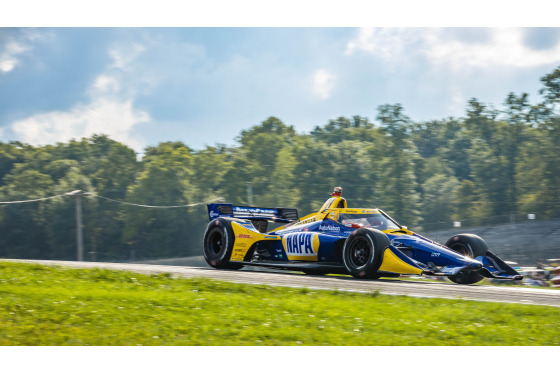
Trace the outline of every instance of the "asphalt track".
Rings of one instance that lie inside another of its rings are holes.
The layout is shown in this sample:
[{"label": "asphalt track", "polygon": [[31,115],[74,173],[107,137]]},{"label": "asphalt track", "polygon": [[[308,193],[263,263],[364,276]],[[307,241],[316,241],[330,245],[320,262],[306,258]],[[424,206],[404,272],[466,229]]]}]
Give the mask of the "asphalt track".
[{"label": "asphalt track", "polygon": [[142,264],[86,262],[35,260],[6,260],[1,261],[36,263],[48,265],[57,265],[76,268],[99,268],[130,271],[140,273],[169,273],[177,277],[189,278],[200,277],[210,278],[239,283],[254,284],[262,284],[313,289],[336,290],[355,292],[377,292],[387,295],[403,295],[417,297],[455,299],[554,306],[560,307],[560,290],[556,289],[487,286],[481,285],[459,285],[448,283],[414,281],[402,279],[361,280],[342,276],[313,276],[296,273],[266,271],[228,270],[217,270],[212,268]]}]

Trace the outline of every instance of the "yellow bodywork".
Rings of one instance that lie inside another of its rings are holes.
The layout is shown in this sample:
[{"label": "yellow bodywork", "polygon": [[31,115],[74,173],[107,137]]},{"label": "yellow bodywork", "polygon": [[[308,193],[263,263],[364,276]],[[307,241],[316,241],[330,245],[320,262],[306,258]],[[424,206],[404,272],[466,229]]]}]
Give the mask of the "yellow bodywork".
[{"label": "yellow bodywork", "polygon": [[384,271],[403,274],[422,274],[422,269],[411,265],[405,262],[395,255],[391,249],[387,248],[384,253],[381,265],[378,271]]},{"label": "yellow bodywork", "polygon": [[[298,238],[298,232],[290,233],[283,236],[275,235],[271,235],[267,233],[259,233],[251,226],[233,221],[232,226],[235,238],[231,260],[232,262],[242,261],[253,244],[258,241],[269,240],[278,240],[282,239],[282,245],[285,251],[288,260],[305,261],[319,261],[317,256],[320,243],[318,234],[314,236],[310,243],[306,243],[306,247],[307,251],[296,253],[293,251],[289,252],[289,246],[297,242]],[[302,226],[316,221],[320,221],[328,218],[338,222],[340,214],[376,214],[381,212],[377,209],[357,209],[347,208],[346,200],[338,195],[327,200],[318,212],[310,214],[301,218],[296,222],[274,229],[274,231]],[[384,253],[381,265],[379,271],[389,272],[403,274],[422,274],[422,269],[406,262],[401,259],[388,247]],[[390,229],[383,232],[390,233],[394,235],[412,235],[413,233],[403,228],[398,230]],[[301,242],[297,245],[301,246]]]},{"label": "yellow bodywork", "polygon": [[235,239],[232,253],[230,261],[243,261],[246,254],[254,242],[258,241],[267,240],[279,240],[281,236],[275,235],[271,235],[264,233],[260,233],[246,227],[234,221],[231,225],[234,233]]}]

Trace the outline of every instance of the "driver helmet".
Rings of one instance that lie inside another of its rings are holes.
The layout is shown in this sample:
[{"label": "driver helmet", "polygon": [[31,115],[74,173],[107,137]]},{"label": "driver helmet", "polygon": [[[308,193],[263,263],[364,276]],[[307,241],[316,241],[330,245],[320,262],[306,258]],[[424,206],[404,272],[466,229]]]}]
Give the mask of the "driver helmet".
[{"label": "driver helmet", "polygon": [[342,192],[342,187],[336,187],[335,186],[334,191],[331,195],[333,197],[337,196],[341,196]]},{"label": "driver helmet", "polygon": [[385,224],[383,219],[379,217],[374,217],[369,219],[369,224],[373,227],[381,227]]}]

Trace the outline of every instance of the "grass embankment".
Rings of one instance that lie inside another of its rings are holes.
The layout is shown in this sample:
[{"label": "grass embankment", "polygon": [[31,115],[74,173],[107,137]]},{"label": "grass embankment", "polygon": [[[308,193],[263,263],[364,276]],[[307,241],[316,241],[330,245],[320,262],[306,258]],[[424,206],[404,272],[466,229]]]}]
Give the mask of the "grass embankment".
[{"label": "grass embankment", "polygon": [[0,345],[382,345],[560,345],[560,309],[552,307],[404,297],[354,293],[235,284],[204,279],[172,279],[166,274],[148,276],[129,272],[94,269],[70,269],[0,261]]}]

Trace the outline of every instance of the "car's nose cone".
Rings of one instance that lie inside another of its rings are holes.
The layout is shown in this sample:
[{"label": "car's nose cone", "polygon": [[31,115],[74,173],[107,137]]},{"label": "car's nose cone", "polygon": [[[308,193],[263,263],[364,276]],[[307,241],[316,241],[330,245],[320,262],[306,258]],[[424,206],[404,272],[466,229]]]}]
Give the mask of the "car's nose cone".
[{"label": "car's nose cone", "polygon": [[471,260],[473,261],[469,263],[468,267],[472,269],[479,269],[483,267],[483,264],[477,260]]}]

